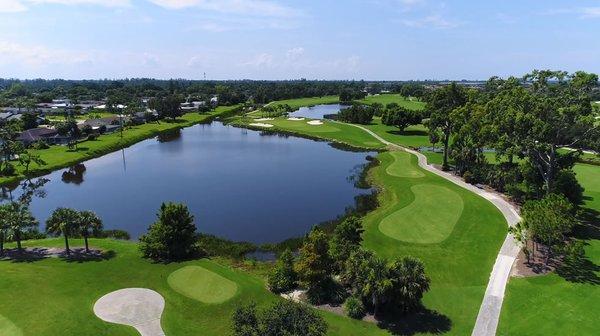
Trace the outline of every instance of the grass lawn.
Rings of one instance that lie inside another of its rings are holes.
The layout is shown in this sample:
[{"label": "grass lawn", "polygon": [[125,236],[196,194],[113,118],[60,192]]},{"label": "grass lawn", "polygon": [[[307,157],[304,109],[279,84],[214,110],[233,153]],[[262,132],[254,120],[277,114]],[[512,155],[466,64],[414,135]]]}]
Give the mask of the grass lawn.
[{"label": "grass lawn", "polygon": [[[238,305],[255,302],[260,306],[281,299],[267,291],[263,278],[256,274],[260,271],[249,272],[234,268],[225,261],[203,259],[185,262],[164,264],[151,262],[141,258],[135,243],[111,240],[94,240],[90,241],[93,247],[115,252],[113,256],[107,260],[79,262],[55,258],[26,262],[0,261],[0,295],[3,299],[0,303],[0,336],[33,335],[37,336],[72,335],[138,335],[133,328],[105,322],[96,317],[92,310],[95,301],[105,294],[120,289],[130,287],[141,287],[155,290],[165,298],[165,310],[162,317],[162,325],[167,335],[213,335],[218,336],[230,334],[230,316]],[[387,335],[387,332],[370,323],[354,320],[324,312],[320,312],[329,324],[330,335]],[[169,277],[176,274],[176,281],[204,297],[218,297],[220,293],[208,293],[221,285],[214,280],[224,281],[236,286],[235,295],[217,302],[205,303],[180,293],[171,287]],[[62,238],[25,242],[26,246],[62,247]],[[198,282],[194,286],[209,288],[206,290],[196,290],[189,286],[195,277],[205,281],[208,274],[208,283]],[[82,240],[72,240],[73,246],[82,246]]]},{"label": "grass lawn", "polygon": [[169,285],[176,291],[186,296],[204,303],[222,303],[234,297],[238,291],[238,285],[234,282],[218,274],[200,266],[185,266],[175,271],[169,275],[168,280]]},{"label": "grass lawn", "polygon": [[[449,334],[458,335],[466,335],[471,333],[495,258],[506,233],[507,227],[505,220],[496,208],[490,203],[476,195],[422,169],[423,178],[409,178],[392,176],[387,173],[387,168],[395,162],[393,155],[387,152],[378,156],[381,164],[370,172],[371,180],[381,188],[379,208],[365,217],[364,245],[383,257],[390,258],[408,255],[420,258],[425,264],[427,273],[432,279],[431,289],[423,299],[427,308],[441,315],[429,315],[432,331],[436,327],[445,331],[445,317],[451,321]],[[446,238],[439,242],[431,243],[417,243],[404,241],[417,238],[419,229],[435,231],[439,229],[432,224],[445,226]],[[380,225],[389,216],[408,207],[418,214],[411,214],[406,209],[403,216],[397,218],[396,225],[403,226],[406,230],[396,230],[396,240],[381,232]],[[417,157],[411,156],[411,169],[416,169]],[[447,214],[431,214],[427,213],[448,212],[454,214],[446,219]],[[462,202],[462,210],[454,207],[456,202]],[[455,221],[452,229],[446,221]]]},{"label": "grass lawn", "polygon": [[[75,115],[75,119],[84,121],[92,118],[102,118],[109,117],[117,115],[116,114],[108,112],[91,112],[80,115]],[[45,118],[51,121],[63,121],[66,119],[65,116],[61,115],[50,115],[52,116],[48,116]]]},{"label": "grass lawn", "polygon": [[420,101],[415,98],[407,99],[399,94],[382,94],[378,95],[367,96],[363,99],[358,101],[365,104],[369,104],[378,103],[385,105],[384,106],[391,103],[395,103],[408,109],[417,110],[421,110],[425,108],[425,103]]},{"label": "grass lawn", "polygon": [[[47,149],[39,150],[32,150],[31,152],[39,155],[47,164],[40,167],[32,163],[30,167],[29,173],[33,175],[40,175],[58,169],[70,166],[83,161],[98,157],[116,150],[130,146],[142,140],[156,136],[161,132],[189,126],[202,122],[214,117],[228,112],[236,107],[219,107],[210,113],[205,114],[193,113],[189,113],[174,121],[162,121],[159,123],[149,123],[132,127],[128,127],[123,133],[123,138],[121,138],[121,133],[117,132],[100,136],[97,140],[79,142],[77,150],[71,150],[66,146],[55,145]],[[15,166],[17,169],[17,175],[10,177],[0,177],[0,185],[24,178],[24,167],[15,162]]]},{"label": "grass lawn", "polygon": [[586,255],[589,260],[589,266],[583,270],[588,272],[587,281],[581,282],[570,282],[556,274],[527,278],[512,278],[509,283],[498,330],[498,335],[565,335],[569,334],[586,335],[596,335],[600,329],[600,321],[598,314],[600,303],[600,215],[600,166],[577,164],[574,169],[580,182],[585,189],[585,206],[596,212],[595,224],[577,230],[577,237],[586,241]]},{"label": "grass lawn", "polygon": [[292,99],[276,101],[269,103],[269,105],[277,106],[278,105],[283,105],[287,104],[294,109],[298,109],[301,107],[307,107],[324,104],[335,104],[339,103],[339,96],[325,96],[321,97],[315,97]]},{"label": "grass lawn", "polygon": [[[255,129],[273,131],[281,131],[299,135],[329,140],[357,147],[379,149],[385,146],[365,132],[353,126],[326,120],[323,120],[323,125],[310,125],[307,123],[311,119],[297,120],[289,120],[285,117],[281,117],[266,121],[260,121],[264,123],[275,125],[271,128],[251,127]],[[253,118],[238,118],[232,123],[235,125],[244,125],[249,128],[248,124],[255,122]]]},{"label": "grass lawn", "polygon": [[402,151],[395,151],[390,153],[394,160],[386,169],[386,174],[397,177],[418,178],[426,176],[418,167],[413,165],[411,161],[412,159],[412,155],[406,152]]}]

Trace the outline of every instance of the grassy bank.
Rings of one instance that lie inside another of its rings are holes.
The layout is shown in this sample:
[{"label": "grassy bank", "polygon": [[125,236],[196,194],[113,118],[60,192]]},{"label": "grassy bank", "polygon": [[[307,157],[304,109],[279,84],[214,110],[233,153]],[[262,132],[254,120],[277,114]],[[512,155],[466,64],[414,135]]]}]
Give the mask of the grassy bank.
[{"label": "grassy bank", "polygon": [[298,109],[301,107],[307,107],[324,104],[334,104],[339,103],[339,96],[324,96],[322,97],[316,97],[302,98],[283,100],[275,101],[268,104],[273,106],[282,105],[288,105],[294,109]]},{"label": "grassy bank", "polygon": [[[94,140],[81,141],[76,148],[72,150],[65,146],[54,145],[47,149],[35,150],[31,150],[31,152],[40,156],[46,163],[46,165],[38,166],[32,163],[29,170],[28,176],[37,176],[45,174],[55,170],[67,167],[132,145],[143,140],[153,137],[163,132],[186,127],[211,120],[217,117],[228,115],[238,107],[236,106],[230,107],[222,106],[209,113],[204,114],[194,113],[188,113],[179,118],[174,121],[163,121],[144,124],[136,126],[130,127],[123,131],[123,138],[120,132],[103,135]],[[25,178],[25,168],[14,161],[15,166],[17,170],[16,175],[8,177],[0,177],[0,185],[20,180]]]}]

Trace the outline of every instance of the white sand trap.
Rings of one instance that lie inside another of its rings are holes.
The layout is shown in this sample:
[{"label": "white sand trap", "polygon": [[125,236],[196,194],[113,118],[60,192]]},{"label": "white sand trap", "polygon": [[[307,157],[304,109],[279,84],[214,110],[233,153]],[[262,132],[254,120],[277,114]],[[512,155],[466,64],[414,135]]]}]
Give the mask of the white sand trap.
[{"label": "white sand trap", "polygon": [[312,120],[308,122],[307,123],[307,124],[312,125],[323,125],[323,122],[320,120]]},{"label": "white sand trap", "polygon": [[274,120],[274,118],[256,118],[258,119],[254,119],[254,121],[267,121]]},{"label": "white sand trap", "polygon": [[161,327],[160,320],[165,304],[164,298],[158,293],[152,290],[143,288],[126,288],[109,293],[101,297],[95,304],[93,308],[95,314],[101,319],[108,322],[126,325],[134,327],[142,336],[163,336],[165,335]]},{"label": "white sand trap", "polygon": [[305,120],[305,118],[299,117],[291,117],[286,120],[295,121],[300,121]]},{"label": "white sand trap", "polygon": [[273,127],[273,125],[272,124],[262,123],[251,123],[248,125],[252,126],[268,128]]}]

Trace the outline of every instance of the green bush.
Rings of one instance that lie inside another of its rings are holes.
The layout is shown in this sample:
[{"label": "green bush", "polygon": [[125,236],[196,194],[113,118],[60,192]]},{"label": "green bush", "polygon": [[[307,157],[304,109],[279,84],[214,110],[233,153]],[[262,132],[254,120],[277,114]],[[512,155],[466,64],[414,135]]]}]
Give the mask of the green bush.
[{"label": "green bush", "polygon": [[8,162],[6,163],[5,163],[1,171],[0,170],[0,175],[7,176],[11,176],[15,174],[16,170],[13,164],[9,162]]},{"label": "green bush", "polygon": [[281,254],[276,265],[269,275],[268,278],[268,286],[271,291],[275,293],[280,293],[289,291],[295,288],[297,280],[297,275],[294,269],[294,258],[292,252],[288,249]]},{"label": "green bush", "polygon": [[361,299],[354,296],[352,296],[347,299],[344,304],[344,310],[347,315],[352,318],[357,319],[362,319],[365,315],[365,308],[363,303]]}]

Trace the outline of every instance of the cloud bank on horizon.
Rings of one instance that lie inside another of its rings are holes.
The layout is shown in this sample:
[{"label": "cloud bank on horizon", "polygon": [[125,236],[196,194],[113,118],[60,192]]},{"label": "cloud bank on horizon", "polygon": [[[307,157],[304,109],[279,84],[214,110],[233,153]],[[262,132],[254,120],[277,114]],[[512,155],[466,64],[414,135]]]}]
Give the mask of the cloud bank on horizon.
[{"label": "cloud bank on horizon", "polygon": [[485,79],[491,76],[521,75],[535,68],[546,68],[600,72],[600,46],[596,41],[600,25],[600,5],[597,1],[525,0],[519,2],[466,0],[459,3],[433,0],[350,0],[342,2],[327,1],[273,0],[0,0],[0,77],[31,78],[111,78],[142,77],[199,79],[205,76],[210,79],[416,79]]}]

